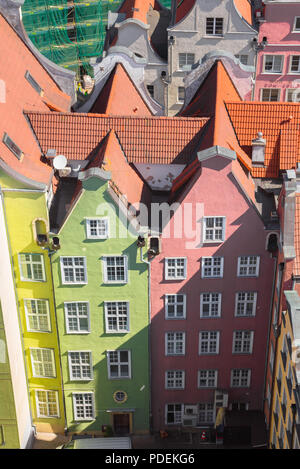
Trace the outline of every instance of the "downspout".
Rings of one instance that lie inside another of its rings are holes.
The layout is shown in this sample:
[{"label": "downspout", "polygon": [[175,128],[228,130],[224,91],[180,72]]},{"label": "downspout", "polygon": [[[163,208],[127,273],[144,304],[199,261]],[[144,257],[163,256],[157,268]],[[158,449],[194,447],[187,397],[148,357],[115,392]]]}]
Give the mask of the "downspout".
[{"label": "downspout", "polygon": [[58,356],[60,369],[61,381],[62,400],[63,404],[64,424],[64,430],[66,436],[68,433],[67,419],[66,412],[65,395],[64,390],[63,375],[62,366],[61,355],[60,338],[59,334],[57,317],[56,302],[56,301],[53,276],[52,263],[52,255],[57,251],[50,251],[49,248],[43,248],[47,250],[50,264],[51,280],[52,288],[54,311],[56,330],[57,337],[58,351]]},{"label": "downspout", "polygon": [[149,364],[149,398],[150,396],[149,403],[150,429],[150,433],[152,433],[152,395],[151,391],[152,387],[152,377],[151,368],[152,364],[151,359],[151,334],[150,330],[151,326],[151,261],[148,261],[143,258],[143,251],[141,246],[140,251],[140,261],[148,265],[148,320],[149,324],[148,337],[148,342]]},{"label": "downspout", "polygon": [[[16,285],[16,281],[13,270],[13,264],[11,261],[11,272],[13,281],[13,285],[15,297],[18,316],[19,327],[20,337],[22,348],[22,352],[24,365],[24,369],[26,381],[26,386],[28,395],[28,399],[30,418],[31,426],[33,429],[35,436],[36,434],[36,428],[33,422],[32,404],[31,402],[30,395],[28,374],[25,353],[25,349],[22,330],[21,325],[22,324],[18,298]],[[1,204],[3,208],[3,212],[7,241],[9,249],[9,254],[11,260],[12,258],[12,251],[11,246],[8,229],[6,210],[4,200],[3,194],[3,190],[4,189],[0,188],[0,196]]]}]

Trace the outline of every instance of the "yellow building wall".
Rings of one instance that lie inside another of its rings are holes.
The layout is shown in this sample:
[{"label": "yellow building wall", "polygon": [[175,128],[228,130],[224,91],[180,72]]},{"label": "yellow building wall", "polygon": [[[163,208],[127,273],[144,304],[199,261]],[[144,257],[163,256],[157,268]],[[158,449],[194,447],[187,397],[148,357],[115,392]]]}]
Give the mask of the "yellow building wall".
[{"label": "yellow building wall", "polygon": [[[60,364],[53,291],[52,275],[48,251],[37,245],[33,225],[34,220],[42,219],[49,224],[46,196],[45,192],[32,190],[0,172],[0,185],[3,191],[6,215],[16,286],[17,297],[19,306],[25,353],[25,358],[29,387],[30,399],[33,418],[33,422],[38,432],[46,432],[63,433],[65,425],[61,378]],[[27,328],[24,303],[24,299],[48,299],[49,305],[51,328],[51,332],[29,332]],[[30,348],[49,348],[54,350],[56,374],[56,378],[46,378],[34,377],[31,364],[30,353]],[[46,281],[25,281],[21,280],[18,255],[22,253],[37,253],[43,255]],[[35,394],[36,389],[58,391],[59,401],[59,418],[38,418]],[[7,190],[12,188],[20,190],[15,191]]]}]

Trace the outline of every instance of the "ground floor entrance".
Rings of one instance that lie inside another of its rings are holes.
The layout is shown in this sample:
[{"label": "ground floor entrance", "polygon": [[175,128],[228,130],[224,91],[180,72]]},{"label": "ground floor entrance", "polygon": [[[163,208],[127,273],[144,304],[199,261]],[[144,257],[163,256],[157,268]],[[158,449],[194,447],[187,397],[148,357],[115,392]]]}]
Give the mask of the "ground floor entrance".
[{"label": "ground floor entrance", "polygon": [[114,434],[119,435],[127,435],[131,433],[131,417],[129,413],[114,413],[112,417],[113,417],[113,428]]}]

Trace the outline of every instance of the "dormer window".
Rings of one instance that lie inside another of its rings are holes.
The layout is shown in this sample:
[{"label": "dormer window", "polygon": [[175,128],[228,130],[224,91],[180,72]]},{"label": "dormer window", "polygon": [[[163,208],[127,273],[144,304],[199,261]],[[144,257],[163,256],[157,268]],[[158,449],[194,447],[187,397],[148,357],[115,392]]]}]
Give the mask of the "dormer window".
[{"label": "dormer window", "polygon": [[22,159],[23,153],[21,149],[16,144],[8,135],[9,134],[5,133],[4,132],[3,141],[5,144],[16,157],[20,160]]},{"label": "dormer window", "polygon": [[211,17],[206,19],[206,35],[213,36],[222,36],[223,34],[223,18],[219,18]]},{"label": "dormer window", "polygon": [[30,73],[29,71],[26,71],[25,76],[26,79],[30,84],[37,92],[38,94],[42,96],[43,94],[43,90],[37,82]]}]

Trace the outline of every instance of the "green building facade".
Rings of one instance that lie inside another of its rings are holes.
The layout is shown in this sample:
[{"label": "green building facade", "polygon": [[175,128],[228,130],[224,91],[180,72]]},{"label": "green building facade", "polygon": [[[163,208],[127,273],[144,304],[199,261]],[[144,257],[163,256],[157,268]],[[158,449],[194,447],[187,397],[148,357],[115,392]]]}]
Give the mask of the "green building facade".
[{"label": "green building facade", "polygon": [[92,172],[85,171],[69,210],[54,239],[58,249],[51,255],[61,356],[66,419],[68,432],[102,434],[112,430],[114,434],[142,434],[149,432],[149,355],[148,266],[137,243],[137,233],[129,234],[126,210],[120,211],[118,207],[120,200],[110,181],[110,173],[94,167]]}]

